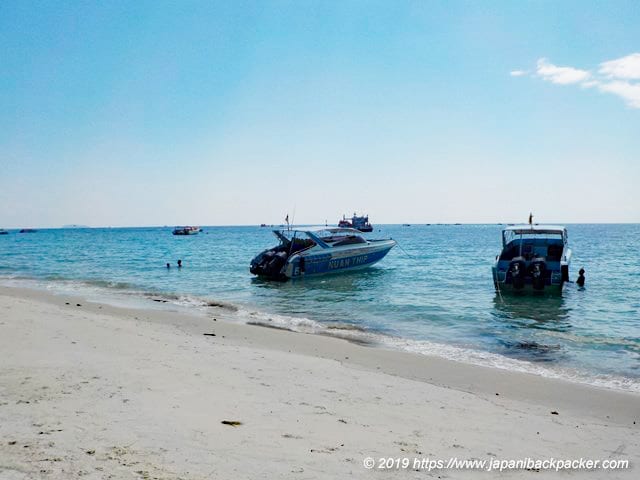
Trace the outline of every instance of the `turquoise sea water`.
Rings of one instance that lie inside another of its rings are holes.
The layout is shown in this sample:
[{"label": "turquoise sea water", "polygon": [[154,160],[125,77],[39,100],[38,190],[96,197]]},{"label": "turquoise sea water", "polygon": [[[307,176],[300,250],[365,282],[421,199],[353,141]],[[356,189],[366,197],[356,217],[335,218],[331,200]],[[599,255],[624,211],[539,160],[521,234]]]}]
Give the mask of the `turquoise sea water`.
[{"label": "turquoise sea water", "polygon": [[[395,238],[400,244],[377,265],[359,272],[280,283],[260,281],[247,271],[253,255],[277,243],[268,227],[205,227],[202,234],[186,237],[173,236],[168,228],[50,229],[0,236],[0,281],[6,284],[23,284],[114,298],[163,298],[170,305],[206,310],[206,302],[223,302],[239,320],[267,323],[297,330],[328,333],[422,353],[612,387],[640,391],[640,225],[568,225],[569,238],[574,255],[570,273],[573,281],[580,267],[586,268],[586,288],[580,289],[573,283],[567,284],[562,295],[534,297],[497,295],[492,284],[491,265],[500,248],[500,225],[379,225],[370,238]],[[176,259],[182,259],[184,268],[176,269]]]}]

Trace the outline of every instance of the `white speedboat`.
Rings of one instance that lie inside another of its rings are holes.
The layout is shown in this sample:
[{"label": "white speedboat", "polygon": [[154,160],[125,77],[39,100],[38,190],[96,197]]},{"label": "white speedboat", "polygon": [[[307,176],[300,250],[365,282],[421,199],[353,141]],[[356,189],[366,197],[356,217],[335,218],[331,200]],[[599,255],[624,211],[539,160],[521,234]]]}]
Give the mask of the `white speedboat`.
[{"label": "white speedboat", "polygon": [[200,227],[194,226],[176,226],[173,231],[173,235],[179,235],[183,236],[194,235],[198,234],[201,230]]},{"label": "white speedboat", "polygon": [[494,284],[497,289],[524,291],[562,290],[564,283],[569,280],[569,268],[572,252],[568,245],[568,237],[566,227],[560,226],[530,224],[510,226],[502,230],[502,251],[497,257],[492,269]]},{"label": "white speedboat", "polygon": [[365,239],[358,230],[352,228],[330,227],[309,227],[300,229],[274,230],[274,234],[280,240],[280,244],[259,254],[252,260],[250,268],[251,273],[268,279],[283,280],[305,276],[341,272],[364,268],[374,264],[383,258],[397,243],[392,239],[378,240]]}]

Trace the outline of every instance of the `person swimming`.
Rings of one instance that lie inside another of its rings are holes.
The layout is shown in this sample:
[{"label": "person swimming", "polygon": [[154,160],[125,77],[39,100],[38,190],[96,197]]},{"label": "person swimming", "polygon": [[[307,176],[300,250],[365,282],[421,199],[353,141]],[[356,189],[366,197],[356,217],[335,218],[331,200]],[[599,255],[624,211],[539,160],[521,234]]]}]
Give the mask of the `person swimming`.
[{"label": "person swimming", "polygon": [[182,266],[182,261],[180,258],[178,261],[177,259],[177,264],[178,268],[181,268]]},{"label": "person swimming", "polygon": [[583,287],[585,283],[585,275],[584,277],[585,272],[584,268],[581,268],[579,271],[579,276],[576,282],[578,286]]},{"label": "person swimming", "polygon": [[170,263],[166,263],[166,268],[169,269],[170,269],[171,266]]}]

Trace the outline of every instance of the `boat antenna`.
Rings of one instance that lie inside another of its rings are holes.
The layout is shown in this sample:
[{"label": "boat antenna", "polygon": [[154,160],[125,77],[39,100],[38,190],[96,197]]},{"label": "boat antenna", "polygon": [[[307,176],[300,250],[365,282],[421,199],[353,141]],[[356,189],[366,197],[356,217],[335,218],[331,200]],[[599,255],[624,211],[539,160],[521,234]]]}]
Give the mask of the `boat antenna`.
[{"label": "boat antenna", "polygon": [[296,207],[294,203],[292,218],[291,221],[291,225],[293,226],[295,225],[295,221]]}]

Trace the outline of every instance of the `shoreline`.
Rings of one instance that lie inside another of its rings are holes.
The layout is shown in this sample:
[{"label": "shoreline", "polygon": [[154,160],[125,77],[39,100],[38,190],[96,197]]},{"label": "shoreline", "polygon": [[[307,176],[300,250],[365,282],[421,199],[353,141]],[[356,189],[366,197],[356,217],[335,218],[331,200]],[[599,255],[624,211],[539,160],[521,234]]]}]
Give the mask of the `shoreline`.
[{"label": "shoreline", "polygon": [[[347,474],[363,478],[384,473],[367,471],[362,465],[363,457],[555,458],[624,458],[631,460],[631,470],[607,471],[607,478],[630,478],[640,451],[640,395],[521,373],[470,365],[425,355],[368,347],[337,338],[227,322],[222,308],[206,318],[165,310],[119,308],[77,297],[3,286],[0,290],[0,348],[6,358],[0,369],[0,472],[9,472],[11,478],[72,478],[83,472],[94,478],[171,478],[288,477],[329,478]],[[226,420],[243,422],[237,428],[219,423]],[[450,471],[445,474],[465,477],[467,471]],[[580,475],[599,477],[598,471],[576,473]],[[424,479],[425,471],[406,473]],[[518,477],[523,472],[513,471],[503,475]]]},{"label": "shoreline", "polygon": [[[502,390],[516,400],[532,400],[536,403],[548,399],[543,387],[551,386],[559,393],[554,406],[563,405],[563,398],[586,394],[582,406],[606,403],[597,392],[606,398],[609,394],[638,399],[639,405],[627,413],[626,420],[640,418],[640,393],[575,382],[568,379],[547,377],[531,373],[475,364],[444,358],[439,356],[388,348],[373,342],[362,341],[331,332],[310,333],[249,320],[243,324],[232,318],[234,311],[228,312],[225,306],[215,307],[206,316],[186,310],[174,310],[161,304],[158,309],[119,306],[89,300],[83,296],[72,296],[26,288],[0,287],[0,296],[19,296],[59,306],[81,302],[85,309],[92,312],[165,324],[177,327],[188,335],[198,335],[211,326],[207,317],[216,319],[213,325],[223,335],[235,338],[241,337],[257,347],[337,361],[355,368],[380,372],[410,380],[423,382],[476,394],[494,395]],[[515,381],[521,383],[516,391],[511,391],[509,385]]]},{"label": "shoreline", "polygon": [[[190,294],[142,290],[127,284],[111,287],[111,282],[92,280],[66,280],[59,284],[54,280],[45,280],[28,277],[8,277],[9,284],[0,282],[0,289],[4,288],[38,292],[55,297],[69,296],[71,290],[79,288],[79,293],[72,293],[82,300],[127,310],[169,311],[182,315],[205,317],[214,312],[230,323],[269,328],[303,334],[323,336],[340,339],[362,346],[427,357],[436,360],[528,375],[602,389],[640,394],[640,379],[633,378],[611,373],[596,373],[559,365],[549,365],[470,347],[464,347],[425,340],[414,340],[360,328],[351,324],[324,323],[304,316],[291,316],[258,309],[254,306],[232,303],[226,300],[217,300]],[[12,280],[26,285],[11,285]],[[88,287],[99,291],[83,290]]]}]

